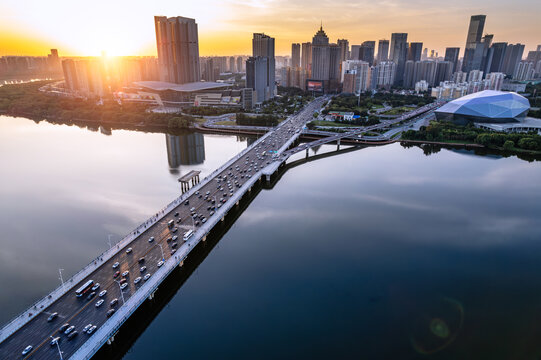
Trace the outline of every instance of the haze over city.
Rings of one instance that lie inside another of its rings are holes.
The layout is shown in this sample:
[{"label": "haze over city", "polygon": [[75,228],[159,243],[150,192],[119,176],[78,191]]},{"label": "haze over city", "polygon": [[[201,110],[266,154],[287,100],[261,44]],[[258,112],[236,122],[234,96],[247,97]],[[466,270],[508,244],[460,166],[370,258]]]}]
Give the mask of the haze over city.
[{"label": "haze over city", "polygon": [[392,32],[408,32],[410,41],[423,41],[425,46],[442,54],[446,47],[463,46],[469,18],[471,14],[486,14],[489,19],[485,31],[496,35],[495,41],[526,44],[526,52],[534,49],[541,34],[539,15],[541,11],[541,2],[524,0],[514,1],[511,7],[508,1],[499,0],[465,1],[377,1],[333,1],[237,0],[219,1],[215,0],[150,2],[110,1],[98,0],[90,4],[79,2],[54,0],[45,2],[36,0],[24,1],[7,0],[0,3],[0,55],[45,55],[50,48],[58,48],[64,56],[95,56],[104,51],[109,55],[156,55],[154,26],[151,15],[166,15],[182,13],[186,17],[196,18],[199,24],[200,52],[201,56],[247,54],[251,52],[251,33],[264,32],[276,38],[276,55],[289,55],[291,43],[309,41],[321,22],[332,40],[346,38],[353,44],[368,40],[389,39]]}]

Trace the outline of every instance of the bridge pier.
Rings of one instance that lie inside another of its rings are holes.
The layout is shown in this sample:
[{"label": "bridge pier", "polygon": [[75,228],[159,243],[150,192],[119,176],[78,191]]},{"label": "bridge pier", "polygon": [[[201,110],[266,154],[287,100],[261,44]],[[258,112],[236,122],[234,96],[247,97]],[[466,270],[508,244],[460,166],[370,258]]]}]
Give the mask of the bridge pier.
[{"label": "bridge pier", "polygon": [[153,299],[155,294],[157,290],[157,288],[149,295],[148,299],[151,300]]},{"label": "bridge pier", "polygon": [[112,344],[114,341],[114,339],[116,335],[118,332],[119,331],[115,332],[107,341],[107,344],[109,345],[113,345]]},{"label": "bridge pier", "polygon": [[182,260],[179,264],[178,266],[181,267],[184,265],[184,261]]},{"label": "bridge pier", "polygon": [[337,150],[340,150],[340,139],[338,139],[337,142]]},{"label": "bridge pier", "polygon": [[225,220],[225,216],[221,218],[221,222],[224,222]]},{"label": "bridge pier", "polygon": [[204,237],[203,235],[202,241],[205,242],[207,238],[206,234]]},{"label": "bridge pier", "polygon": [[306,152],[305,158],[308,158],[309,156],[309,147],[308,149],[307,147]]}]

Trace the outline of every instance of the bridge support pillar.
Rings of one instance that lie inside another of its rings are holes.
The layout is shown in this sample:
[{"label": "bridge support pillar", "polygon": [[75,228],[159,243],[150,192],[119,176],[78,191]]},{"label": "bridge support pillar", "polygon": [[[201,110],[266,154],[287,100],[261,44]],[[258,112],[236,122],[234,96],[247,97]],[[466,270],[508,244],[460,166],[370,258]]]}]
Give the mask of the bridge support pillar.
[{"label": "bridge support pillar", "polygon": [[178,266],[181,267],[184,265],[184,261],[182,260],[179,264]]},{"label": "bridge support pillar", "polygon": [[207,238],[206,234],[204,237],[203,235],[202,241],[205,242]]},{"label": "bridge support pillar", "polygon": [[221,218],[221,222],[224,222],[225,220],[225,216]]},{"label": "bridge support pillar", "polygon": [[264,175],[266,176],[266,182],[269,183],[271,182],[271,175],[269,174]]},{"label": "bridge support pillar", "polygon": [[148,299],[151,300],[153,299],[157,290],[158,289],[154,290],[149,296]]},{"label": "bridge support pillar", "polygon": [[239,206],[239,201],[237,201],[236,204],[236,206]]},{"label": "bridge support pillar", "polygon": [[112,336],[107,340],[107,344],[109,345],[113,345],[112,344],[114,341],[114,336],[117,334],[115,333],[116,334]]},{"label": "bridge support pillar", "polygon": [[309,156],[309,148],[307,148],[306,151],[306,156],[304,157],[308,158]]},{"label": "bridge support pillar", "polygon": [[340,150],[340,139],[338,139],[337,142],[337,150]]}]

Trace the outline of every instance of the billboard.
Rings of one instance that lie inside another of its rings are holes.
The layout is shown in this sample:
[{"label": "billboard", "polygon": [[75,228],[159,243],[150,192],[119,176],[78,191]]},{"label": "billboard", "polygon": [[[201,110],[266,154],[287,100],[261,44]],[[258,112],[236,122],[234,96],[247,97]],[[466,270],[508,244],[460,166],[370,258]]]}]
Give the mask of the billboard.
[{"label": "billboard", "polygon": [[317,80],[307,80],[306,89],[308,91],[319,92],[323,92],[324,90],[324,86],[323,81]]}]

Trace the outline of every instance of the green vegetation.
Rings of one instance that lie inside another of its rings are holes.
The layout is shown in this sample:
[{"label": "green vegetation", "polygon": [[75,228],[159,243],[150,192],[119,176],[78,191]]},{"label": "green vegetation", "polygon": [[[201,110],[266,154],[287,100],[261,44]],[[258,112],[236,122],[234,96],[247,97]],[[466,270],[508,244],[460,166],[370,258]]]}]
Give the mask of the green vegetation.
[{"label": "green vegetation", "polygon": [[[530,106],[532,107],[537,107],[541,108],[541,83],[539,83],[534,85],[530,83],[526,87],[526,92],[531,95],[529,96]],[[541,118],[541,111],[534,111],[535,115],[538,115],[536,116],[532,115],[532,111],[530,111],[529,116]]]},{"label": "green vegetation", "polygon": [[307,103],[313,99],[310,93],[294,87],[282,87],[278,86],[278,97],[272,99],[264,102],[262,105],[261,112],[265,114],[276,115],[289,115],[301,110],[304,106]]},{"label": "green vegetation", "polygon": [[203,116],[214,116],[226,114],[231,113],[236,113],[240,111],[240,108],[230,107],[223,107],[199,106],[195,106],[182,110],[187,114]]},{"label": "green vegetation", "polygon": [[236,122],[238,125],[249,126],[277,126],[279,122],[279,118],[277,116],[271,115],[249,116],[243,113],[237,113],[236,118]]},{"label": "green vegetation", "polygon": [[222,121],[214,123],[216,125],[235,125],[237,124],[236,121],[232,121],[228,120],[230,121]]},{"label": "green vegetation", "polygon": [[382,113],[382,115],[400,115],[404,113],[410,112],[411,111],[415,108],[404,106],[396,108],[394,108],[389,110]]},{"label": "green vegetation", "polygon": [[492,132],[485,130],[476,128],[472,125],[462,126],[457,125],[447,122],[431,122],[429,126],[425,127],[421,127],[419,131],[409,130],[402,134],[402,139],[413,140],[419,140],[441,142],[478,144],[483,145],[489,148],[500,149],[516,152],[530,152],[541,153],[541,136],[533,133],[506,133]]},{"label": "green vegetation", "polygon": [[364,116],[368,116],[368,109],[377,108],[381,108],[384,104],[388,104],[394,108],[408,105],[412,105],[420,107],[433,102],[434,99],[426,94],[422,96],[410,95],[403,95],[388,93],[380,93],[372,94],[369,92],[360,95],[360,97],[349,94],[344,94],[334,97],[333,99],[327,108],[323,110],[323,114],[327,114],[331,111],[353,112],[357,115]]},{"label": "green vegetation", "polygon": [[337,127],[348,127],[355,126],[349,124],[332,121],[315,120],[315,121],[310,122],[312,123],[316,126],[320,126]]},{"label": "green vegetation", "polygon": [[175,128],[188,128],[195,120],[190,116],[175,114],[160,114],[147,112],[148,105],[131,103],[119,104],[111,98],[104,98],[100,104],[94,99],[87,100],[54,96],[37,90],[48,82],[36,82],[24,84],[0,86],[0,111],[15,116],[22,116],[37,120],[47,119],[58,122],[71,122],[76,121],[123,126],[153,126]]}]

